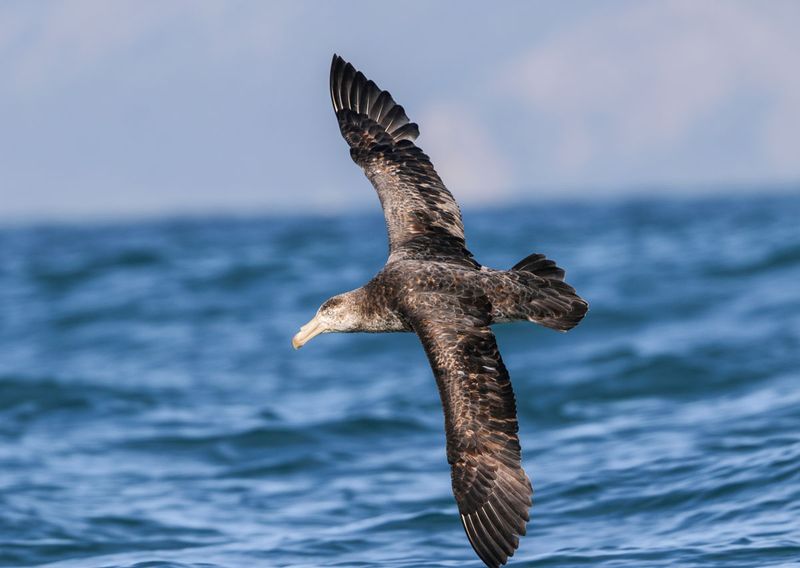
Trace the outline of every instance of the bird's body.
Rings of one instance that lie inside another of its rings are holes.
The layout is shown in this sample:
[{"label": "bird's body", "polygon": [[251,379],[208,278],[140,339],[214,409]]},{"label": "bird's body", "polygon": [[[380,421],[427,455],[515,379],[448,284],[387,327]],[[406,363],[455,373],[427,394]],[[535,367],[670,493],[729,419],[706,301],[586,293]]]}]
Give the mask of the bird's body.
[{"label": "bird's body", "polygon": [[579,323],[589,307],[564,280],[564,271],[540,254],[530,255],[510,270],[495,270],[481,266],[467,249],[459,207],[443,184],[426,155],[413,143],[420,132],[388,94],[339,57],[334,56],[331,72],[331,97],[343,137],[349,143],[353,160],[362,167],[378,193],[385,214],[390,248],[387,264],[370,282],[355,290],[331,298],[320,307],[316,316],[292,340],[298,348],[317,334],[329,332],[414,332],[419,336],[434,372],[444,409],[448,461],[451,465],[452,483],[463,526],[475,551],[489,567],[504,565],[517,548],[519,535],[524,535],[533,490],[522,467],[514,395],[490,325],[523,319],[565,332]]},{"label": "bird's body", "polygon": [[[541,307],[543,303],[559,304],[562,293],[570,287],[559,280],[548,279],[526,270],[495,270],[480,266],[475,268],[439,261],[400,260],[387,263],[381,271],[364,286],[340,296],[348,301],[348,311],[360,316],[357,327],[340,331],[347,332],[414,332],[406,317],[408,309],[425,304],[425,298],[432,294],[448,294],[464,298],[486,298],[490,324],[527,320],[560,330],[566,323],[563,317],[549,318],[550,313]],[[553,305],[554,309],[571,310],[569,305]]]}]

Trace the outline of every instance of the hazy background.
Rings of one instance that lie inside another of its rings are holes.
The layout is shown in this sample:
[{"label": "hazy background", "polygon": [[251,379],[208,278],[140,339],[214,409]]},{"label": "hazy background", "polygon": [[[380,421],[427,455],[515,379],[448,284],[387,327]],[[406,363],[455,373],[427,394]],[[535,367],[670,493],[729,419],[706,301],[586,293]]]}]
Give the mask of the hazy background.
[{"label": "hazy background", "polygon": [[420,145],[431,155],[444,180],[462,203],[529,201],[545,196],[604,196],[625,193],[682,193],[792,190],[800,177],[800,33],[800,2],[505,2],[500,5],[471,2],[87,2],[2,2],[0,10],[0,223],[27,219],[219,212],[333,211],[351,207],[375,208],[377,203],[358,169],[351,162],[335,125],[326,88],[331,53],[340,53],[393,95],[421,127]]},{"label": "hazy background", "polygon": [[513,568],[724,568],[796,566],[800,553],[800,106],[800,2],[330,2],[0,1],[0,568],[219,568],[353,566],[485,568],[469,548],[451,492],[440,399],[423,350],[414,334],[328,334],[296,353],[289,340],[327,298],[366,283],[386,262],[386,232],[376,194],[350,158],[331,109],[327,85],[331,55],[337,51],[394,95],[422,129],[419,141],[463,206],[469,248],[483,265],[505,269],[535,251],[557,261],[591,309],[583,323],[567,335],[526,324],[495,326],[499,346],[515,387],[523,461],[537,491],[527,535],[512,563]]}]

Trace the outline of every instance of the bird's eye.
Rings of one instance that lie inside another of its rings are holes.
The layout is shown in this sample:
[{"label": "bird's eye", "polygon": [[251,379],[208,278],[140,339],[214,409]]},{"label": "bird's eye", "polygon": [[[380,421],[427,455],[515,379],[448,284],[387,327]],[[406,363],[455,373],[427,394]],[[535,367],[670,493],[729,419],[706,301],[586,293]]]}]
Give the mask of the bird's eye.
[{"label": "bird's eye", "polygon": [[328,310],[334,308],[341,303],[341,299],[337,298],[332,298],[328,300],[322,305],[322,310]]}]

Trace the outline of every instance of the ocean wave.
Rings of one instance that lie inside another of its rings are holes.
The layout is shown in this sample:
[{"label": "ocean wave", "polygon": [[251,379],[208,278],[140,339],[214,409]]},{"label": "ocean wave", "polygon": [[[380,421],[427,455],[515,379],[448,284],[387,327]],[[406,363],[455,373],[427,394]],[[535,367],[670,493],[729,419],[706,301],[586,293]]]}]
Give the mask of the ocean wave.
[{"label": "ocean wave", "polygon": [[[34,227],[0,230],[0,554],[0,566],[98,567],[407,566],[478,566],[459,521],[451,491],[441,408],[433,377],[419,342],[411,334],[322,336],[297,353],[288,340],[326,298],[364,283],[382,265],[386,248],[363,235],[383,232],[383,220],[377,215],[319,219],[281,218],[170,220],[89,227]],[[529,532],[510,566],[788,566],[800,556],[800,468],[798,369],[800,365],[800,253],[797,225],[800,197],[719,200],[553,205],[465,213],[471,248],[486,265],[508,266],[537,249],[567,268],[567,279],[592,305],[585,322],[567,335],[526,324],[496,327],[498,342],[516,391],[524,463],[535,489]]]}]

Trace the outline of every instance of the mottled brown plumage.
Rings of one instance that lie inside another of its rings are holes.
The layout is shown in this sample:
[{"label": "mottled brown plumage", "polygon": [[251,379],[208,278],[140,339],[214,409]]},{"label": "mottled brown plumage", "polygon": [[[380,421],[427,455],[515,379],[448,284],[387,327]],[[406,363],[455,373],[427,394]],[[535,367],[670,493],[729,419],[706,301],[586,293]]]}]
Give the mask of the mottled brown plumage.
[{"label": "mottled brown plumage", "polygon": [[389,257],[383,269],[364,287],[332,298],[323,304],[316,315],[292,340],[297,348],[319,333],[413,331],[419,336],[436,378],[444,410],[448,461],[451,465],[452,485],[463,526],[476,553],[490,567],[502,566],[516,549],[527,524],[532,492],[530,482],[522,468],[514,394],[490,324],[526,320],[565,332],[579,323],[589,307],[564,280],[564,271],[540,254],[531,255],[506,272],[480,266],[466,247],[462,219],[457,203],[440,179],[428,157],[414,143],[420,131],[391,97],[338,56],[334,56],[331,71],[331,97],[343,137],[349,143],[351,156],[375,186],[384,211],[389,239]]}]

